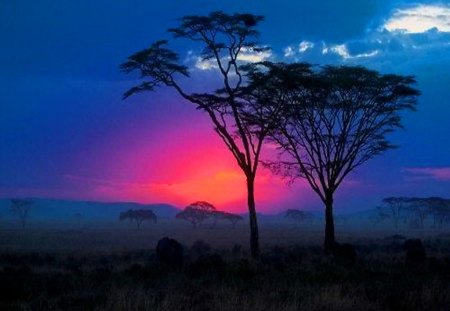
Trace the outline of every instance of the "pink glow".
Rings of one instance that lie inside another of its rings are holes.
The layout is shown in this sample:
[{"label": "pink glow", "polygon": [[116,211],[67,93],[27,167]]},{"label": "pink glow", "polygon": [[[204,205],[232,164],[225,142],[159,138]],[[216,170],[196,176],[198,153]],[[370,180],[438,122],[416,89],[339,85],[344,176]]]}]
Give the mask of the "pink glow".
[{"label": "pink glow", "polygon": [[[207,120],[199,118],[198,122],[181,127],[170,126],[170,128],[145,132],[145,125],[122,129],[106,141],[115,141],[118,148],[110,145],[95,146],[80,153],[77,158],[81,169],[64,174],[64,181],[67,186],[78,191],[79,197],[105,201],[133,201],[145,203],[168,203],[183,207],[194,201],[202,200],[209,201],[220,209],[238,212],[246,212],[246,195],[245,178],[232,155],[213,131]],[[282,206],[288,205],[293,208],[310,208],[310,204],[315,196],[304,181],[299,181],[291,188],[279,177],[260,167],[256,182],[256,196],[259,212],[279,211]],[[85,161],[94,157],[95,161]]]},{"label": "pink glow", "polygon": [[440,181],[446,181],[450,180],[450,167],[414,167],[410,168],[405,168],[404,170],[409,173],[415,175],[414,178],[419,179],[434,179]]}]

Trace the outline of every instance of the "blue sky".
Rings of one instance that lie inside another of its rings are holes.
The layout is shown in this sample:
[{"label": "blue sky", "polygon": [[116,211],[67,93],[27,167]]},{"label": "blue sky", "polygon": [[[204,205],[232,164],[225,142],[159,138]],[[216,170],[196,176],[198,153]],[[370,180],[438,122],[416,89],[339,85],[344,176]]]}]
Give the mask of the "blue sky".
[{"label": "blue sky", "polygon": [[[215,10],[230,12],[248,12],[266,16],[259,29],[261,43],[272,47],[271,53],[247,55],[249,60],[306,61],[316,64],[339,64],[362,65],[384,72],[415,75],[422,93],[417,112],[405,114],[404,124],[407,130],[393,134],[392,139],[401,146],[370,162],[353,175],[338,195],[337,207],[359,209],[375,205],[382,197],[391,195],[450,196],[450,129],[448,100],[450,96],[450,7],[447,2],[431,1],[348,0],[336,1],[273,1],[259,0],[203,1],[199,0],[183,1],[29,1],[18,0],[0,2],[0,35],[2,42],[0,53],[0,194],[4,197],[19,196],[35,196],[106,200],[169,201],[171,193],[178,198],[171,203],[181,204],[189,199],[186,193],[172,193],[169,187],[187,185],[187,180],[171,181],[164,196],[149,191],[144,197],[135,192],[119,193],[125,186],[142,187],[149,184],[169,183],[165,179],[174,172],[162,169],[161,154],[177,152],[176,158],[195,160],[195,151],[180,147],[186,141],[211,140],[211,148],[221,148],[220,141],[216,140],[207,119],[167,90],[123,101],[120,96],[134,81],[120,73],[117,67],[127,56],[159,39],[169,37],[165,29],[175,26],[179,17],[194,14],[206,14]],[[198,60],[199,49],[182,40],[173,45],[184,62],[193,70],[194,88],[210,88],[214,69]],[[263,209],[270,210],[298,203],[302,207],[315,208],[320,205],[306,187],[300,186],[302,193],[291,189],[284,193],[277,182],[269,182],[261,187],[271,187],[288,198],[263,203]],[[230,160],[219,157],[217,165]],[[203,153],[216,152],[206,148]],[[200,178],[194,185],[201,186]]]}]

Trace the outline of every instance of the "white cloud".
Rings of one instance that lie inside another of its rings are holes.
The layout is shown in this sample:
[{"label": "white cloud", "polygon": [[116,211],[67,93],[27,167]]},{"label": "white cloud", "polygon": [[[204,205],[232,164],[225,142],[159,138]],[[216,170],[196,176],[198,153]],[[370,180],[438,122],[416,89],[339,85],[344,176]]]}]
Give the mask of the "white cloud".
[{"label": "white cloud", "polygon": [[342,44],[330,46],[329,47],[324,44],[322,50],[322,54],[334,53],[342,57],[344,60],[362,58],[368,58],[373,57],[379,54],[379,50],[373,50],[369,52],[364,53],[354,54],[353,55],[350,53],[346,44]]},{"label": "white cloud", "polygon": [[259,62],[264,61],[268,59],[272,56],[272,52],[269,50],[257,52],[250,49],[244,48],[242,48],[241,52],[238,56],[238,61],[247,62]]},{"label": "white cloud", "polygon": [[420,5],[406,9],[402,9],[396,10],[391,18],[390,17],[382,27],[390,32],[397,31],[408,33],[422,33],[434,29],[443,32],[450,32],[450,7],[442,5]]},{"label": "white cloud", "polygon": [[351,58],[351,56],[346,45],[344,44],[340,44],[342,45],[335,45],[333,46],[328,50],[339,55],[343,58],[346,59]]},{"label": "white cloud", "polygon": [[297,50],[301,53],[304,53],[305,52],[309,49],[312,49],[314,47],[314,43],[312,42],[307,41],[302,41],[299,45],[299,49]]},{"label": "white cloud", "polygon": [[[247,62],[253,63],[254,62],[259,62],[267,60],[272,57],[272,53],[270,50],[262,51],[254,51],[250,49],[243,48],[238,56],[237,60],[244,63]],[[192,51],[188,51],[185,63],[189,63],[194,62],[194,68],[201,70],[210,70],[217,69],[218,65],[215,59],[204,59],[201,57],[197,56],[196,57]],[[220,60],[225,64],[231,58],[225,57]]]},{"label": "white cloud", "polygon": [[290,46],[286,47],[283,51],[284,53],[284,57],[291,57],[295,55],[295,53],[294,49]]},{"label": "white cloud", "polygon": [[215,61],[202,59],[201,57],[197,57],[196,59],[195,66],[197,69],[202,70],[206,70],[217,69],[218,67],[217,63]]}]

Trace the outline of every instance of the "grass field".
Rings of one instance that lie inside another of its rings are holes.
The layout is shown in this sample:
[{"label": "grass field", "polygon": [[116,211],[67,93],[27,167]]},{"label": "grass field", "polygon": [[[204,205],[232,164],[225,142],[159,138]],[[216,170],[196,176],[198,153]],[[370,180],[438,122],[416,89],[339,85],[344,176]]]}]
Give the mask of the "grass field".
[{"label": "grass field", "polygon": [[[424,265],[409,265],[405,263],[404,240],[391,238],[395,231],[372,229],[363,231],[358,227],[338,226],[337,235],[339,241],[353,243],[358,256],[357,262],[349,263],[324,254],[321,247],[323,235],[321,224],[302,228],[287,223],[267,222],[260,225],[263,254],[260,262],[250,261],[248,254],[248,227],[243,222],[234,229],[225,223],[212,228],[209,224],[196,228],[176,220],[162,219],[157,225],[146,224],[138,231],[132,223],[104,222],[61,223],[55,224],[33,223],[22,231],[13,222],[0,226],[0,310],[424,310],[450,310],[450,236],[445,231],[427,230],[400,231],[401,236],[423,238],[428,257]],[[156,242],[164,236],[174,238],[184,245],[184,265],[181,271],[174,271],[160,266],[155,255]],[[196,249],[191,246],[199,239],[210,245],[211,249]]]}]

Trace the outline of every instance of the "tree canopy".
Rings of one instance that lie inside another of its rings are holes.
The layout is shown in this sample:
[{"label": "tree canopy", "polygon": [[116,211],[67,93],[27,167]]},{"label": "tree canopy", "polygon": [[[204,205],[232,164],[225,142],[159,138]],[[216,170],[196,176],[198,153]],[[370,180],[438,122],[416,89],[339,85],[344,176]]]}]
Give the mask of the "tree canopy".
[{"label": "tree canopy", "polygon": [[217,74],[222,82],[215,92],[205,93],[190,92],[183,87],[180,80],[189,76],[189,71],[186,66],[180,63],[178,54],[169,48],[167,40],[156,41],[148,48],[131,55],[120,67],[124,73],[138,73],[142,82],[124,93],[124,99],[139,92],[153,91],[160,86],[171,87],[184,99],[194,104],[199,109],[207,113],[215,130],[235,159],[245,176],[247,183],[247,199],[250,218],[250,240],[252,256],[256,258],[259,254],[259,239],[256,212],[256,204],[254,195],[255,181],[262,145],[271,123],[266,113],[263,121],[258,124],[246,122],[250,112],[256,113],[263,102],[253,103],[255,96],[248,96],[246,73],[247,68],[240,66],[249,62],[249,55],[266,51],[267,47],[261,45],[256,41],[259,35],[256,27],[263,20],[262,16],[244,13],[240,14],[229,14],[222,12],[213,12],[208,15],[202,16],[186,16],[181,19],[179,26],[168,30],[177,39],[185,39],[197,44],[201,49],[201,56],[202,61],[211,63],[216,69]]},{"label": "tree canopy", "polygon": [[358,167],[372,158],[388,150],[397,147],[388,139],[388,134],[401,127],[401,113],[406,110],[414,110],[419,92],[412,86],[416,83],[413,77],[379,73],[362,67],[342,66],[326,66],[315,69],[307,64],[271,64],[266,64],[267,70],[258,70],[255,75],[269,80],[268,85],[275,86],[269,98],[273,105],[282,105],[283,116],[270,133],[270,139],[277,145],[280,152],[279,160],[268,164],[274,171],[292,179],[305,178],[326,207],[326,247],[331,248],[334,244],[334,226],[332,214],[333,195],[348,174]]}]

